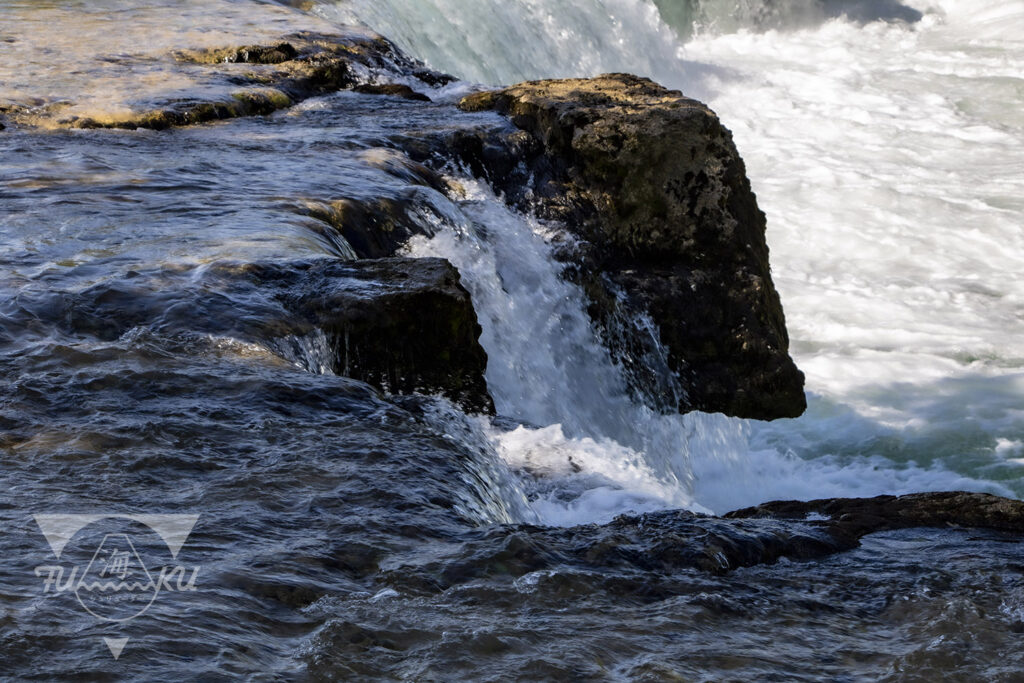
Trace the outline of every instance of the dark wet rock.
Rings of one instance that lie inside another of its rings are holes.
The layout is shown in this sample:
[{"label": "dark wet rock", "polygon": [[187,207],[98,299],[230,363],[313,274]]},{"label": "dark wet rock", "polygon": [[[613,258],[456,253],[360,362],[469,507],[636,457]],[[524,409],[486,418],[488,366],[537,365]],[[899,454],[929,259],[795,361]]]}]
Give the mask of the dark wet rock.
[{"label": "dark wet rock", "polygon": [[414,69],[409,73],[419,80],[432,87],[440,87],[457,81],[458,80],[455,76],[424,67],[420,67]]},{"label": "dark wet rock", "polygon": [[412,88],[406,85],[383,83],[372,84],[359,82],[353,72],[353,67],[360,66],[382,74],[422,76],[425,83],[430,84],[427,79],[441,82],[451,77],[431,71],[403,54],[389,41],[381,36],[349,35],[334,35],[306,32],[286,36],[281,43],[268,45],[181,52],[176,55],[180,61],[207,64],[232,63],[270,65],[257,71],[241,71],[239,76],[260,84],[276,86],[295,100],[360,85],[369,93],[394,94],[412,92]]},{"label": "dark wet rock", "polygon": [[[484,377],[488,357],[478,341],[481,331],[468,292],[462,287],[457,270],[445,259],[387,258],[347,262],[332,260],[241,264],[220,262],[201,268],[167,268],[107,281],[77,293],[57,292],[35,299],[28,296],[6,307],[0,334],[19,328],[18,334],[60,334],[74,338],[86,336],[112,342],[141,330],[167,338],[193,339],[207,335],[253,343],[313,372],[326,370],[371,384],[390,393],[440,393],[470,412],[494,412]],[[43,320],[51,321],[57,330],[41,328]]]},{"label": "dark wet rock", "polygon": [[422,93],[416,91],[406,84],[389,83],[387,84],[367,84],[357,85],[353,91],[365,94],[386,95],[394,96],[412,100],[430,102],[430,98]]},{"label": "dark wet rock", "polygon": [[557,528],[525,526],[487,530],[463,542],[456,556],[440,557],[418,568],[406,567],[388,576],[388,583],[401,590],[427,593],[446,590],[453,586],[501,576],[517,578],[536,572],[555,570],[561,573],[573,571],[623,577],[635,574],[646,578],[638,581],[618,580],[604,586],[603,590],[619,593],[643,593],[651,589],[650,578],[688,569],[720,574],[742,567],[773,563],[784,557],[797,560],[822,557],[849,547],[813,525],[786,523],[770,520],[723,520],[678,510],[631,517],[620,517],[608,524]]},{"label": "dark wet rock", "polygon": [[[459,106],[467,112],[497,111],[515,126],[485,125],[448,134],[442,146],[492,183],[514,204],[564,222],[578,240],[563,256],[572,265],[569,271],[590,295],[592,316],[607,331],[617,319],[635,319],[639,312],[649,313],[671,355],[669,364],[682,378],[689,394],[679,400],[678,410],[700,410],[761,419],[798,416],[806,409],[802,375],[789,356],[784,314],[771,278],[763,216],[729,132],[706,106],[640,77],[611,73],[597,78],[532,82],[466,97]],[[642,339],[611,346],[621,357],[631,345],[646,346]]]},{"label": "dark wet rock", "polygon": [[372,198],[342,198],[330,201],[306,201],[291,207],[294,212],[314,219],[305,226],[321,237],[339,257],[348,259],[389,257],[400,253],[412,237],[420,235],[429,237],[435,234],[432,224],[423,217],[432,210],[427,189],[442,194],[452,191],[447,181],[435,171],[411,160],[394,150],[376,149],[363,153],[362,161],[408,183],[409,187],[390,196],[380,196]]},{"label": "dark wet rock", "polygon": [[200,60],[206,63],[235,63],[258,64],[278,64],[296,59],[298,52],[292,44],[287,42],[283,42],[275,45],[255,45],[236,48],[230,48],[212,51],[204,54],[205,59]]},{"label": "dark wet rock", "polygon": [[[247,264],[236,273],[257,286],[273,285],[299,294],[281,294],[289,307],[326,335],[333,353],[334,371],[398,394],[418,391],[441,393],[471,412],[493,412],[493,403],[487,391],[484,374],[488,357],[478,342],[481,332],[469,294],[461,284],[458,272],[447,260],[431,258],[417,259],[393,258],[364,260],[348,263],[325,261],[297,267],[293,264]],[[346,282],[343,288],[333,284],[340,280]]]},{"label": "dark wet rock", "polygon": [[730,519],[753,518],[784,520],[806,520],[813,515],[820,518],[819,524],[838,540],[855,545],[860,538],[870,533],[920,527],[945,527],[950,526],[1024,534],[1024,501],[1009,499],[989,494],[964,492],[938,492],[868,498],[853,498],[825,499],[806,502],[798,501],[776,501],[732,512],[725,516]]},{"label": "dark wet rock", "polygon": [[[297,212],[317,220],[333,233],[325,237],[337,246],[340,256],[350,258],[383,258],[396,254],[413,235],[428,234],[423,224],[413,216],[417,206],[414,198],[406,196],[392,198],[382,197],[370,200],[341,199],[325,203],[308,202],[297,208]],[[339,236],[343,242],[338,241]]]},{"label": "dark wet rock", "polygon": [[408,186],[390,195],[367,198],[344,197],[328,201],[307,200],[290,206],[291,210],[312,220],[305,223],[305,227],[317,235],[335,255],[346,259],[390,257],[400,253],[411,238],[418,235],[430,237],[435,234],[435,225],[424,217],[437,211],[432,201],[457,190],[441,174],[427,166],[413,161],[398,150],[374,147],[359,154],[360,160],[408,184]]}]

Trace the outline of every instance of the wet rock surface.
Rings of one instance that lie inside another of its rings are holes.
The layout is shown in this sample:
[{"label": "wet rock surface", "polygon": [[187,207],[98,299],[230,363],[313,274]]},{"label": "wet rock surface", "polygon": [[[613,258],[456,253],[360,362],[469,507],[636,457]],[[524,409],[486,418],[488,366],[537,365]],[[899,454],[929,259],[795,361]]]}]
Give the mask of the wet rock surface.
[{"label": "wet rock surface", "polygon": [[210,334],[219,339],[256,344],[312,372],[330,372],[362,381],[391,393],[441,393],[470,412],[494,412],[484,379],[487,357],[478,340],[481,332],[468,292],[461,285],[458,273],[445,259],[388,258],[348,262],[329,260],[234,264],[216,263],[200,269],[183,268],[131,274],[76,292],[56,292],[37,298],[26,296],[5,306],[0,335],[44,334],[37,321],[43,319],[57,321],[62,335],[114,341],[142,328],[166,336],[186,339]]},{"label": "wet rock surface", "polygon": [[92,116],[67,112],[72,102],[64,100],[37,106],[11,106],[12,117],[23,124],[78,128],[163,129],[247,116],[266,115],[292,106],[308,98],[348,89],[367,94],[386,95],[428,102],[430,98],[408,85],[388,82],[393,77],[418,79],[425,88],[450,81],[451,77],[433,71],[404,55],[383,37],[365,33],[335,34],[303,31],[283,36],[278,42],[228,47],[177,50],[156,60],[172,76],[175,67],[184,68],[196,82],[191,89],[195,95],[177,92],[127,104],[132,111]]},{"label": "wet rock surface", "polygon": [[[179,101],[123,121],[103,122],[86,119],[70,122],[76,128],[102,127],[162,129],[220,119],[269,114],[315,96],[350,88],[366,94],[391,95],[427,101],[428,97],[403,84],[365,83],[358,71],[418,73],[429,79],[443,78],[404,56],[388,41],[381,37],[358,37],[311,33],[288,35],[281,43],[191,51],[180,51],[175,56],[179,61],[217,67],[216,71],[243,88],[231,94],[231,99],[218,101]],[[253,65],[259,68],[244,70],[227,65]]]},{"label": "wet rock surface", "polygon": [[759,518],[781,520],[805,520],[813,516],[819,519],[814,523],[822,526],[837,540],[854,544],[866,534],[910,528],[931,527],[954,527],[1000,531],[1019,535],[1024,533],[1024,502],[983,493],[957,492],[937,492],[867,498],[840,498],[809,501],[776,501],[728,513],[725,518],[736,519]]},{"label": "wet rock surface", "polygon": [[338,254],[351,259],[388,257],[401,253],[413,236],[431,236],[435,233],[423,214],[432,212],[429,201],[425,201],[423,189],[428,188],[441,196],[452,191],[447,181],[436,171],[413,161],[397,150],[375,149],[364,152],[361,156],[363,162],[409,185],[393,195],[364,198],[347,197],[326,201],[307,200],[291,208],[297,213],[309,217],[316,223],[307,226],[322,235],[324,239],[337,247]]},{"label": "wet rock surface", "polygon": [[[682,511],[671,511],[617,519],[606,525],[586,525],[567,528],[521,527],[514,529],[493,529],[482,532],[462,545],[457,556],[441,557],[412,571],[403,567],[400,579],[392,576],[393,586],[425,593],[447,590],[456,585],[497,576],[521,577],[532,573],[545,571],[637,573],[648,575],[696,570],[719,574],[739,568],[773,563],[782,558],[807,559],[825,556],[846,548],[827,533],[810,524],[797,524],[766,520],[727,521]],[[617,593],[644,592],[643,581],[634,584],[627,582],[618,587]]]},{"label": "wet rock surface", "polygon": [[[535,82],[469,96],[459,105],[466,113],[449,116],[446,131],[392,137],[390,142],[420,162],[438,166],[453,158],[467,164],[518,207],[561,222],[571,231],[559,249],[568,275],[584,288],[606,344],[625,370],[635,397],[663,412],[698,410],[763,419],[798,416],[804,409],[803,376],[790,359],[783,311],[770,277],[764,222],[729,133],[705,106],[639,77],[614,74],[594,79]],[[60,101],[34,107],[13,106],[9,116],[19,123],[78,128],[171,128],[230,118],[269,114],[312,97],[345,90],[436,106],[407,82],[421,82],[425,90],[452,80],[408,58],[384,38],[372,34],[299,31],[261,42],[170,51],[149,61],[186,70],[197,84],[194,95],[150,98],[134,105],[132,114],[84,116]],[[398,255],[412,236],[432,233],[419,213],[421,199],[411,190],[390,197],[326,196],[292,202],[294,212],[309,218],[308,226],[342,258],[378,258]],[[411,161],[389,162],[413,186],[426,186],[447,195],[451,190],[437,173]],[[668,350],[667,369],[679,377],[675,383],[654,376],[647,361],[662,352],[658,346]],[[647,316],[655,324],[657,338],[633,323]],[[480,126],[480,111],[500,112],[510,123],[494,118]]]},{"label": "wet rock surface", "polygon": [[515,128],[485,127],[453,133],[445,143],[476,173],[486,177],[515,204],[563,222],[580,242],[567,249],[565,257],[573,266],[570,271],[591,296],[593,317],[607,329],[616,317],[633,318],[637,312],[649,312],[671,354],[672,367],[683,379],[689,393],[677,408],[764,419],[799,416],[804,410],[803,377],[788,354],[788,338],[781,304],[772,282],[765,239],[765,217],[758,207],[730,133],[706,106],[643,78],[611,73],[597,78],[531,82],[466,97],[459,106],[468,112],[495,111],[506,116]]}]

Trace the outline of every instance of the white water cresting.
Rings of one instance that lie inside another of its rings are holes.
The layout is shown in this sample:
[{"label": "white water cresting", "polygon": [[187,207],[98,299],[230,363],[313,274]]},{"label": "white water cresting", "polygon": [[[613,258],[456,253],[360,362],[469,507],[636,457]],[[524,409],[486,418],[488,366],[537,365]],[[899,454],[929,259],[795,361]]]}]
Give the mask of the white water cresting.
[{"label": "white water cresting", "polygon": [[[358,17],[432,65],[472,80],[492,83],[620,70],[644,74],[709,102],[733,133],[768,221],[774,276],[786,310],[793,355],[808,377],[809,411],[802,419],[762,423],[694,416],[688,454],[694,475],[693,502],[718,511],[775,498],[804,498],[961,488],[1024,496],[1024,68],[1024,3],[1019,0],[931,0],[804,3],[821,11],[785,14],[791,3],[749,0],[737,15],[731,2],[653,0],[375,0],[320,7],[322,15]],[[637,465],[651,467],[648,453],[633,445]],[[726,448],[741,436],[750,440],[742,448]],[[528,453],[554,450],[542,442]]]}]

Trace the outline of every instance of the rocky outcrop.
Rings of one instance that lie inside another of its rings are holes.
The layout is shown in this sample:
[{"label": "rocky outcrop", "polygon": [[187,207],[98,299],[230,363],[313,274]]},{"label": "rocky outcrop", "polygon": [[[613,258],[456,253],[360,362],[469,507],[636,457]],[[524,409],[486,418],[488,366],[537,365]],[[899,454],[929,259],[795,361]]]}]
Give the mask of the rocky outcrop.
[{"label": "rocky outcrop", "polygon": [[20,325],[22,335],[37,328],[39,319],[59,321],[59,334],[72,338],[86,336],[111,342],[142,331],[162,339],[186,340],[189,345],[197,339],[231,339],[254,344],[315,372],[326,370],[369,383],[392,394],[419,392],[443,394],[470,412],[494,412],[484,377],[488,357],[478,341],[481,331],[468,292],[462,287],[457,270],[445,259],[388,258],[353,261],[328,260],[240,263],[220,262],[200,268],[166,268],[105,281],[80,292],[55,293],[36,300],[27,295],[6,320],[8,330]]},{"label": "rocky outcrop", "polygon": [[785,521],[806,521],[809,517],[818,516],[817,524],[827,530],[831,536],[852,547],[865,535],[878,532],[920,527],[956,527],[993,530],[1024,535],[1024,502],[988,494],[957,491],[949,492],[911,494],[900,496],[880,496],[872,498],[843,498],[808,501],[776,501],[728,513],[725,518],[736,519],[758,518]]},{"label": "rocky outcrop", "polygon": [[[806,409],[802,375],[788,355],[788,339],[781,303],[772,281],[765,238],[765,216],[760,210],[729,132],[706,106],[643,78],[611,73],[597,78],[531,82],[466,97],[459,106],[467,112],[496,111],[507,117],[514,127],[478,126],[451,134],[444,143],[477,174],[486,177],[513,203],[564,223],[577,241],[562,256],[573,265],[569,271],[590,294],[593,318],[608,331],[646,311],[660,330],[660,342],[670,351],[669,364],[680,376],[688,392],[673,409],[716,412],[761,419],[798,416]],[[607,335],[613,351],[625,357],[650,345],[639,336]]]},{"label": "rocky outcrop", "polygon": [[350,262],[320,261],[307,265],[247,264],[235,272],[254,286],[282,288],[277,297],[302,319],[324,333],[333,356],[334,373],[358,379],[396,394],[419,392],[443,394],[470,412],[493,412],[494,408],[484,377],[488,357],[478,342],[481,332],[468,291],[461,285],[459,273],[447,260],[434,258],[386,258]]},{"label": "rocky outcrop", "polygon": [[[803,377],[790,358],[783,310],[771,279],[764,221],[729,133],[706,106],[645,79],[613,73],[599,78],[533,82],[466,97],[461,103],[435,130],[393,134],[386,142],[435,167],[455,158],[489,181],[515,205],[560,222],[568,232],[559,252],[568,276],[580,284],[590,299],[590,311],[638,397],[664,412],[700,410],[761,419],[798,416],[804,410]],[[298,31],[248,44],[164,53],[146,62],[146,68],[185,74],[195,86],[184,99],[180,89],[155,89],[139,101],[127,100],[100,117],[75,108],[73,97],[6,112],[5,119],[20,124],[99,128],[165,128],[241,116],[267,114],[307,98],[343,89],[414,100],[427,99],[407,83],[435,86],[451,80],[406,57],[383,37],[365,33],[331,34],[314,31]],[[397,190],[390,196],[286,199],[329,251],[345,259],[389,257],[398,254],[411,236],[431,233],[420,215],[422,197]],[[447,194],[451,189],[433,172],[396,154],[385,162],[412,186],[426,186]]]},{"label": "rocky outcrop", "polygon": [[431,70],[404,55],[383,37],[358,33],[330,34],[306,31],[288,35],[270,43],[197,50],[178,50],[165,61],[187,66],[196,83],[196,96],[183,97],[178,93],[130,104],[133,113],[102,116],[65,114],[66,101],[30,110],[13,109],[14,118],[22,123],[75,128],[163,129],[225,119],[269,114],[312,97],[347,89],[368,94],[386,95],[425,101],[430,98],[404,83],[391,83],[387,77],[416,78],[426,87],[450,82],[451,77]]},{"label": "rocky outcrop", "polygon": [[[445,590],[456,584],[495,574],[517,577],[540,571],[570,567],[582,572],[599,574],[617,570],[638,571],[649,580],[651,575],[669,575],[681,569],[695,569],[721,575],[739,568],[776,563],[783,558],[798,561],[813,560],[856,548],[863,535],[909,528],[958,528],[1024,534],[1024,502],[983,494],[952,492],[856,499],[834,499],[806,502],[774,502],[715,518],[681,510],[667,510],[636,516],[621,516],[608,523],[575,526],[569,528],[521,526],[511,531],[506,527],[484,530],[459,548],[459,558],[441,558],[421,568],[419,573],[408,578],[419,588]],[[627,591],[643,593],[651,587],[642,580],[635,584],[618,585]]]},{"label": "rocky outcrop", "polygon": [[305,226],[320,236],[338,256],[349,259],[364,258],[380,258],[397,255],[414,235],[432,236],[434,231],[421,215],[430,208],[423,195],[423,188],[428,188],[444,195],[452,190],[440,174],[394,150],[386,149],[370,149],[359,155],[362,162],[379,169],[409,185],[390,196],[380,196],[368,199],[345,197],[327,201],[308,200],[291,206],[292,210],[311,219]]}]

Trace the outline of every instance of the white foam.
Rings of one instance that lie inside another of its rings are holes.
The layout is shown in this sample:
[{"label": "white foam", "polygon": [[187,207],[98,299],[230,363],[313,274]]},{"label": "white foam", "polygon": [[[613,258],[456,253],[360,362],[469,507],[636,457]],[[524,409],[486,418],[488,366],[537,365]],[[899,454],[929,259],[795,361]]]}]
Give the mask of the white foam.
[{"label": "white foam", "polygon": [[[778,449],[792,448],[817,469],[837,494],[944,488],[979,488],[980,482],[958,480],[950,471],[976,479],[988,478],[998,440],[1016,441],[1024,434],[1024,315],[1024,235],[1020,230],[1024,193],[1024,117],[1020,112],[1020,54],[983,46],[954,15],[927,16],[920,26],[828,24],[818,30],[780,34],[703,37],[687,48],[735,71],[740,78],[718,82],[712,104],[732,128],[769,223],[769,237],[776,280],[784,301],[796,359],[807,374],[812,408],[804,419],[756,430]],[[883,477],[872,476],[882,454],[902,468],[910,461],[922,462],[922,471],[894,469]],[[1020,495],[1023,489],[1019,480],[989,487]],[[834,466],[849,469],[850,477],[828,472]],[[987,101],[1014,103],[1014,112]],[[779,469],[764,476],[787,479]]]},{"label": "white foam", "polygon": [[645,456],[610,439],[570,438],[565,436],[560,425],[556,424],[543,428],[533,429],[522,426],[510,431],[495,429],[491,432],[499,453],[510,466],[528,479],[532,508],[544,523],[564,526],[586,523],[604,523],[623,513],[638,513],[674,507],[701,509],[678,483],[665,480],[647,464]]},{"label": "white foam", "polygon": [[996,442],[995,451],[997,454],[1002,456],[1013,455],[1024,452],[1024,441],[1001,438],[997,438]]}]

